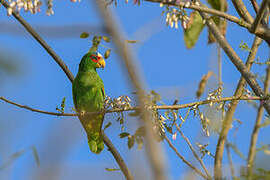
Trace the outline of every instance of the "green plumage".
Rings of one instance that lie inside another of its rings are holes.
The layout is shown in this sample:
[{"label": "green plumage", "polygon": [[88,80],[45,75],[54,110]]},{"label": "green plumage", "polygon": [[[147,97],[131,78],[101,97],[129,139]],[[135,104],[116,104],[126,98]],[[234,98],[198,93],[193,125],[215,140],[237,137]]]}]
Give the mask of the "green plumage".
[{"label": "green plumage", "polygon": [[104,89],[104,85],[102,80],[96,72],[96,68],[98,68],[105,65],[104,60],[100,54],[95,52],[91,52],[84,55],[80,63],[78,73],[74,81],[72,87],[73,96],[73,100],[75,107],[77,111],[83,113],[79,118],[87,134],[89,147],[91,151],[98,154],[104,149],[103,139],[101,134],[101,130],[104,117],[104,114],[90,115],[84,114],[87,112],[97,112],[101,111],[104,107],[104,100],[105,96]]}]

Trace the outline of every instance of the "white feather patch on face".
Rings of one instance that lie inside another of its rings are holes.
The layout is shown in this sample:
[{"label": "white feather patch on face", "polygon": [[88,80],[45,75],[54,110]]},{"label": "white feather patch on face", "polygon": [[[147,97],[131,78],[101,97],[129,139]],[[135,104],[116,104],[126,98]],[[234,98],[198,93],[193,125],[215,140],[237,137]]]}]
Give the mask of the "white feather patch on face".
[{"label": "white feather patch on face", "polygon": [[104,58],[103,57],[100,53],[97,53],[98,57]]}]

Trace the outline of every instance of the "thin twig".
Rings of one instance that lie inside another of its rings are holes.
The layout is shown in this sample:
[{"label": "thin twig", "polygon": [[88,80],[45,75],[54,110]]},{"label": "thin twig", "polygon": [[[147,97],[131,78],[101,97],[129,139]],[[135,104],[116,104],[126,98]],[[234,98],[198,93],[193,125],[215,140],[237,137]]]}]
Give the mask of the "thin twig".
[{"label": "thin twig", "polygon": [[250,0],[253,6],[255,12],[258,13],[259,9],[259,8],[258,4],[256,0]]},{"label": "thin twig", "polygon": [[175,125],[178,131],[186,142],[191,150],[195,158],[197,159],[204,170],[209,180],[210,178],[211,180],[211,176],[205,166],[203,161],[202,160],[198,155],[192,145],[189,140],[184,134],[181,130],[179,126],[176,124]]},{"label": "thin twig", "polygon": [[[68,78],[71,82],[72,83],[74,79],[74,77],[66,65],[47,43],[42,39],[36,31],[32,28],[30,24],[29,24],[18,14],[13,12],[12,14],[24,27],[41,45],[52,57],[55,61],[62,69],[65,73]],[[117,157],[117,159],[122,159],[122,158],[116,149],[116,148],[113,147],[111,142],[110,142],[108,137],[107,136],[104,138],[104,142],[106,145],[110,150],[114,157]],[[33,109],[29,107],[17,104],[11,103],[3,99],[3,97],[1,97],[1,99],[9,103],[17,106],[23,108],[36,112],[53,115],[61,116],[60,113],[54,113]],[[9,6],[8,3],[4,0],[1,0],[1,4],[6,8],[10,7]],[[123,170],[127,169],[125,165],[125,167],[120,167],[124,164],[124,161],[121,162],[123,163],[118,163],[119,166],[121,170]],[[123,172],[124,175],[130,174],[130,172]],[[131,177],[126,177],[127,179]]]},{"label": "thin twig", "polygon": [[217,43],[217,52],[218,66],[218,84],[219,88],[222,88],[222,83],[223,85],[222,80],[222,59],[221,52],[221,48]]},{"label": "thin twig", "polygon": [[231,155],[230,150],[230,145],[229,147],[228,143],[226,143],[227,157],[229,162],[232,178],[233,180],[236,179],[235,174],[234,166]]},{"label": "thin twig", "polygon": [[[250,144],[248,157],[247,164],[248,171],[247,176],[248,174],[248,180],[250,180],[252,179],[253,169],[253,165],[256,153],[256,145],[258,137],[260,126],[262,119],[264,110],[262,105],[260,103],[260,105],[258,109],[256,120],[251,137],[251,141]],[[266,76],[264,84],[264,89],[265,93],[268,93],[270,77],[270,65],[268,65],[268,67],[266,71]]]},{"label": "thin twig", "polygon": [[253,23],[250,29],[251,32],[254,33],[256,32],[259,26],[260,25],[264,15],[264,13],[267,7],[268,0],[263,0],[263,2],[262,2],[259,10]]},{"label": "thin twig", "polygon": [[[170,105],[157,105],[150,107],[150,109],[159,110],[168,110],[166,109],[172,110],[183,109],[185,108],[198,106],[212,103],[216,103],[229,101],[238,100],[263,100],[265,99],[256,96],[250,97],[236,97],[232,96],[234,97],[228,97],[212,100],[206,100],[190,103],[186,104]],[[13,101],[11,101],[4,97],[0,97],[0,101],[1,100],[5,102],[30,111],[39,113],[44,114],[58,116],[77,116],[82,115],[79,113],[63,113],[51,112],[34,108],[24,105],[19,104]],[[122,108],[124,109],[118,108],[114,109],[100,112],[87,112],[84,114],[91,115],[105,113],[110,113],[119,112],[130,111],[139,110],[139,107],[130,107],[128,108]]]},{"label": "thin twig", "polygon": [[144,84],[142,80],[139,75],[138,69],[136,66],[135,62],[137,62],[126,45],[123,36],[119,27],[113,15],[108,8],[105,7],[105,0],[98,0],[94,1],[97,6],[97,9],[104,21],[104,25],[106,29],[111,36],[113,41],[116,46],[116,49],[121,58],[123,64],[124,64],[133,85],[136,90],[138,97],[139,105],[139,110],[141,113],[141,119],[147,129],[145,138],[146,140],[146,150],[148,157],[152,170],[155,180],[163,180],[167,179],[165,171],[164,161],[165,161],[164,155],[160,146],[157,142],[153,140],[154,136],[152,129],[152,124],[151,120],[153,116],[152,113],[145,108],[147,104],[147,100],[143,85]]},{"label": "thin twig", "polygon": [[[220,134],[219,133],[219,138],[217,144],[215,156],[215,162],[214,167],[216,174],[216,176],[221,176],[222,172],[222,161],[225,143],[226,143],[227,135],[231,126],[233,119],[234,113],[238,104],[238,100],[233,100],[230,104],[229,108],[226,113],[225,118],[223,121]],[[246,63],[247,70],[250,70],[253,61],[254,61],[258,48],[262,41],[259,37],[255,37],[252,47],[247,60]],[[241,96],[243,92],[246,83],[245,79],[242,75],[240,79],[238,82],[237,87],[235,91],[234,96]]]},{"label": "thin twig", "polygon": [[209,178],[205,175],[198,169],[189,162],[180,154],[176,148],[168,138],[166,135],[165,137],[164,137],[166,141],[172,149],[180,159],[192,169],[199,175],[205,179],[207,179]]}]

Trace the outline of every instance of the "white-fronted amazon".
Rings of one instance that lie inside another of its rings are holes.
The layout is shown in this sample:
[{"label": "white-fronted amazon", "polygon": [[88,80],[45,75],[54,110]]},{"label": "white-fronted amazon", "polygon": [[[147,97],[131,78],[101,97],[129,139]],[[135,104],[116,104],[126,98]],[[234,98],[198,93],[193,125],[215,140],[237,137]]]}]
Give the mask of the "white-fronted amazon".
[{"label": "white-fronted amazon", "polygon": [[101,54],[94,52],[90,52],[85,54],[82,59],[79,65],[79,70],[77,75],[73,83],[72,88],[73,96],[73,100],[76,110],[82,114],[79,117],[79,118],[87,134],[89,147],[91,151],[97,154],[101,152],[104,148],[103,139],[101,134],[101,130],[104,117],[103,113],[94,115],[87,114],[87,112],[98,112],[104,109],[104,104],[105,94],[104,89],[104,85],[102,80],[95,70],[98,68],[105,68],[105,62]]}]

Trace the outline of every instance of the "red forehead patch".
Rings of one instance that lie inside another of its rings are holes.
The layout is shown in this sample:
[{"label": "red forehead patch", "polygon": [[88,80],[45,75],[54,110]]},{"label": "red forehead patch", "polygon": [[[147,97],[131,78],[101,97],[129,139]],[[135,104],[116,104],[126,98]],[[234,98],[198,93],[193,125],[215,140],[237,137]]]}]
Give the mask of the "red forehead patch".
[{"label": "red forehead patch", "polygon": [[90,55],[91,60],[96,63],[100,60],[100,57],[97,55],[91,54],[93,55]]}]

